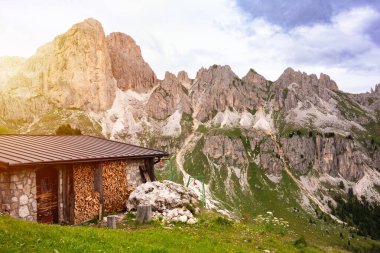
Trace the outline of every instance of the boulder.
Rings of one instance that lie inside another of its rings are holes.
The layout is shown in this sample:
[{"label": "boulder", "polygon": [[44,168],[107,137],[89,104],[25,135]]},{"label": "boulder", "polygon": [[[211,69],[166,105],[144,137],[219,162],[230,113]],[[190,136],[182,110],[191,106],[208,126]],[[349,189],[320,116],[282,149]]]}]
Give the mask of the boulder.
[{"label": "boulder", "polygon": [[181,185],[167,180],[161,182],[156,181],[154,182],[148,182],[139,186],[131,193],[126,206],[128,211],[136,210],[137,206],[142,205],[151,205],[153,211],[158,211],[162,212],[169,209],[169,210],[177,208],[188,207],[194,208],[198,205],[197,200],[198,197],[196,193],[190,189],[188,189]]},{"label": "boulder", "polygon": [[148,182],[137,187],[131,194],[127,203],[127,211],[135,211],[139,205],[152,206],[153,211],[152,218],[155,220],[160,220],[164,222],[181,222],[191,224],[195,224],[198,220],[193,215],[192,211],[199,210],[198,205],[197,196],[195,192],[179,184],[167,180],[162,182],[154,181],[156,182]]}]

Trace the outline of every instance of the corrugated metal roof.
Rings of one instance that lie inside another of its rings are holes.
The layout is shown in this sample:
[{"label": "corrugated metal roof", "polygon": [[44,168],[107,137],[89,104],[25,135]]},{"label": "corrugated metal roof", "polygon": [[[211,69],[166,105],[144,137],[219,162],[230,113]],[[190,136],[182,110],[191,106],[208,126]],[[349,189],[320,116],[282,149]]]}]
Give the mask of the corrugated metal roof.
[{"label": "corrugated metal roof", "polygon": [[0,135],[0,167],[8,167],[25,165],[40,164],[86,162],[113,160],[129,158],[156,157],[161,157],[169,155],[165,152],[161,151],[115,141],[108,140],[90,136],[70,136],[48,135]]}]

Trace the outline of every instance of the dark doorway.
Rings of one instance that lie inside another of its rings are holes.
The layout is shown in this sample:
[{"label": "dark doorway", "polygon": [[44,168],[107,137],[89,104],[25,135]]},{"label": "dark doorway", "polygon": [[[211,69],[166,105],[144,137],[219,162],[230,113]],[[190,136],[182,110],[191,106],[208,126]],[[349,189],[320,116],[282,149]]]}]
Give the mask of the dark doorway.
[{"label": "dark doorway", "polygon": [[43,223],[58,223],[58,171],[53,167],[48,167],[37,170],[36,175],[37,200],[37,221]]}]

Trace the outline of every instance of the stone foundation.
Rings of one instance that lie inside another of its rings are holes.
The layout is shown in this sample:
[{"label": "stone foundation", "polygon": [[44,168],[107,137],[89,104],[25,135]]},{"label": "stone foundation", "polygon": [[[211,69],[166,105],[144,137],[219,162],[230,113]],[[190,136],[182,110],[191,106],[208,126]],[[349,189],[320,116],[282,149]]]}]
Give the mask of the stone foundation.
[{"label": "stone foundation", "polygon": [[18,218],[31,221],[37,221],[37,204],[36,181],[36,174],[34,169],[30,169],[28,170],[14,170],[0,173],[0,180],[1,202],[0,200],[1,208],[1,212],[7,213],[12,216]]}]

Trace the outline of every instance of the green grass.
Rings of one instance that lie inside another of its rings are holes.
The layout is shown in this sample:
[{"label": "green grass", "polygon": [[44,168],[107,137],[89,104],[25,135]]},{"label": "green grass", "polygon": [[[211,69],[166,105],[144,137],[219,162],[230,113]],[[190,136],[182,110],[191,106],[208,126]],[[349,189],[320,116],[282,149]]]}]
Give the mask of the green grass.
[{"label": "green grass", "polygon": [[205,183],[209,182],[211,178],[210,179],[211,174],[209,170],[206,168],[210,168],[207,158],[202,151],[204,144],[205,141],[203,137],[198,141],[198,142],[194,148],[193,152],[185,154],[185,158],[184,169],[192,176],[197,178],[202,177]]},{"label": "green grass", "polygon": [[0,134],[10,134],[15,132],[10,129],[4,126],[0,126]]},{"label": "green grass", "polygon": [[102,130],[100,124],[90,119],[86,114],[86,113],[76,108],[62,109],[64,108],[56,108],[42,115],[38,122],[37,122],[30,127],[30,134],[55,134],[56,129],[61,125],[65,124],[69,124],[75,128],[79,128],[82,132],[82,134],[86,134],[91,135],[102,137]]},{"label": "green grass", "polygon": [[155,174],[157,178],[159,181],[168,180],[181,184],[183,184],[183,176],[181,172],[177,169],[176,161],[176,157],[172,156],[169,160],[164,160],[163,164],[163,168],[155,169]]},{"label": "green grass", "polygon": [[380,185],[374,185],[374,187],[379,194],[380,194]]},{"label": "green grass", "polygon": [[[103,228],[84,226],[77,227],[40,224],[18,220],[5,216],[0,216],[0,252],[7,252],[192,252],[262,252],[266,250],[281,252],[324,252],[328,249],[310,246],[308,242],[290,231],[276,229],[274,225],[257,223],[251,224],[231,222],[214,214],[205,214],[200,217],[200,222],[194,225],[187,225],[178,223],[171,227],[156,222],[140,226],[128,221],[122,228],[115,230],[110,230]],[[337,247],[329,252],[342,252]]]},{"label": "green grass", "polygon": [[208,132],[209,131],[205,125],[202,124],[198,126],[197,132],[204,133],[204,134]]}]

